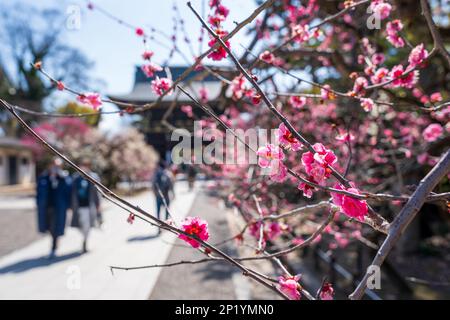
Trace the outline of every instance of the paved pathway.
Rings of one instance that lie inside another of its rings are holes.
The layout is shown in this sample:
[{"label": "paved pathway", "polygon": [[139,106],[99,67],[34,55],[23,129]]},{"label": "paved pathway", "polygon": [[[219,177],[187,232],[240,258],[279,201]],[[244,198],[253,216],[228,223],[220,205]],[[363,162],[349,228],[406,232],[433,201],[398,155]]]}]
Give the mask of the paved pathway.
[{"label": "paved pathway", "polygon": [[[164,263],[175,239],[174,235],[163,231],[162,237],[155,237],[156,229],[137,219],[133,225],[126,224],[127,214],[117,207],[108,205],[104,211],[105,222],[102,230],[94,229],[91,234],[89,246],[91,251],[83,256],[79,254],[82,238],[77,229],[67,228],[65,236],[61,238],[58,253],[58,258],[54,261],[49,261],[47,257],[51,240],[47,237],[40,239],[25,247],[0,258],[0,299],[147,299],[159,275],[160,268],[131,271],[116,270],[112,276],[108,265],[127,266],[135,266]],[[180,182],[175,185],[176,198],[171,207],[177,221],[189,212],[195,197],[196,192],[189,192],[185,182]],[[136,197],[130,198],[131,202],[138,205],[142,208],[152,212],[154,207],[154,197],[147,192]]]}]

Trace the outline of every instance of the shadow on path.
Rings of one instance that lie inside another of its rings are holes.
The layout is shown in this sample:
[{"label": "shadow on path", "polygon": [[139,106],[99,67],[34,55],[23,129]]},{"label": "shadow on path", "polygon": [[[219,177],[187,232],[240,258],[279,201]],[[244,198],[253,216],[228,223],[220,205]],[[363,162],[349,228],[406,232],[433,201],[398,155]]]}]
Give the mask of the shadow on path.
[{"label": "shadow on path", "polygon": [[157,233],[153,235],[138,236],[132,237],[127,239],[128,242],[132,242],[143,241],[154,239],[159,237],[158,233]]},{"label": "shadow on path", "polygon": [[4,267],[0,268],[0,275],[10,273],[19,273],[27,271],[34,268],[44,267],[60,262],[78,257],[82,254],[78,251],[58,256],[50,260],[48,256],[44,256],[23,260]]}]

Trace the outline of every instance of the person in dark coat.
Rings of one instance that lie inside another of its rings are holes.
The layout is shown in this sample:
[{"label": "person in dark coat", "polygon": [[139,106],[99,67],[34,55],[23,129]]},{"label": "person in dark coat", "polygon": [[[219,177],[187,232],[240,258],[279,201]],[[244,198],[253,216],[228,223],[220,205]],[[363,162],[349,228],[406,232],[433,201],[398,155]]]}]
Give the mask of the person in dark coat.
[{"label": "person in dark coat", "polygon": [[70,196],[71,180],[69,175],[62,168],[62,160],[56,157],[52,162],[46,171],[45,171],[38,177],[36,195],[38,218],[38,228],[40,233],[50,233],[52,237],[52,243],[51,252],[49,258],[51,259],[55,257],[56,253],[58,238],[64,234],[67,211],[70,205]]},{"label": "person in dark coat", "polygon": [[[156,201],[156,213],[159,220],[160,216],[161,207],[164,206],[164,200],[168,207],[171,199],[170,194],[172,194],[172,198],[174,198],[173,187],[173,176],[170,171],[166,167],[166,162],[160,161],[159,165],[154,175],[152,183],[153,185],[153,191],[155,195]],[[167,220],[169,216],[169,213],[166,207],[165,212],[165,219]],[[161,231],[159,228],[159,232]]]},{"label": "person in dark coat", "polygon": [[[71,226],[79,229],[83,236],[82,253],[87,253],[87,242],[89,233],[91,228],[101,223],[100,198],[99,193],[94,184],[86,179],[86,178],[77,172],[73,176],[71,199],[72,209],[72,221]],[[80,166],[81,169],[96,180],[99,181],[99,178],[97,174],[91,171],[91,166],[89,160],[84,160]]]}]

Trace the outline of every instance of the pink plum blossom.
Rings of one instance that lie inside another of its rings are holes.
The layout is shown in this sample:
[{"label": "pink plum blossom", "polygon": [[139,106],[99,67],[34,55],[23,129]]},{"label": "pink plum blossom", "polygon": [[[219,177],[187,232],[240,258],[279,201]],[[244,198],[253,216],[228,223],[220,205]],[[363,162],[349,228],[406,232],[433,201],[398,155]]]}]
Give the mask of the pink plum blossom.
[{"label": "pink plum blossom", "polygon": [[[227,53],[223,46],[219,44],[219,47],[213,50],[207,57],[210,58],[215,61],[219,61],[227,57]],[[212,48],[219,42],[214,38],[208,42],[208,47]],[[219,29],[217,31],[216,29],[216,34],[221,38],[225,37],[227,33]],[[224,41],[226,48],[230,48],[230,42],[228,41]]]},{"label": "pink plum blossom", "polygon": [[350,142],[355,140],[355,137],[350,133],[345,132],[340,134],[334,138],[338,141],[343,142],[345,143]]},{"label": "pink plum blossom", "polygon": [[[300,182],[297,188],[301,191],[302,191],[304,197],[309,198],[311,198],[313,194],[313,190],[314,192],[316,189],[308,184],[304,182]],[[315,183],[316,183],[311,175],[307,180],[310,182]]]},{"label": "pink plum blossom", "polygon": [[188,105],[182,105],[181,108],[182,112],[183,112],[190,118],[194,117],[193,116],[193,111],[192,106]]},{"label": "pink plum blossom", "polygon": [[142,66],[141,68],[143,72],[144,72],[147,77],[153,77],[155,72],[158,72],[163,70],[160,66],[154,63],[149,63],[147,64]]},{"label": "pink plum blossom", "polygon": [[430,101],[434,103],[437,102],[441,102],[443,100],[442,96],[440,92],[436,92],[430,95]]},{"label": "pink plum blossom", "polygon": [[282,276],[278,278],[278,289],[289,297],[289,299],[294,300],[300,300],[301,296],[301,295],[298,289],[299,286],[298,281],[300,280],[300,276],[296,276],[292,277],[288,277]]},{"label": "pink plum blossom", "polygon": [[269,64],[272,64],[275,58],[273,54],[269,51],[267,50],[260,54],[259,59],[260,59],[265,62]]},{"label": "pink plum blossom", "polygon": [[410,68],[420,65],[428,56],[428,51],[425,49],[423,44],[420,44],[413,49],[408,57],[409,67]]},{"label": "pink plum blossom", "polygon": [[150,50],[145,50],[142,54],[142,58],[145,60],[150,60],[151,58],[154,54],[154,52]]},{"label": "pink plum blossom", "polygon": [[312,176],[314,180],[320,183],[325,179],[326,179],[330,176],[332,172],[329,166],[331,166],[338,160],[334,153],[330,150],[326,148],[320,143],[317,143],[312,146],[316,152],[314,154],[310,151],[303,153],[301,160],[302,163],[305,168],[306,173]]},{"label": "pink plum blossom", "polygon": [[275,181],[280,183],[285,181],[285,180],[287,176],[287,169],[286,167],[281,160],[274,160],[271,162],[270,171],[270,178]]},{"label": "pink plum blossom", "polygon": [[361,101],[361,105],[366,112],[370,112],[373,108],[374,107],[374,103],[372,99],[368,98],[363,98],[359,101]]},{"label": "pink plum blossom", "polygon": [[302,148],[302,144],[296,139],[290,131],[285,125],[284,123],[281,123],[279,127],[276,131],[276,135],[282,145],[287,147],[289,149],[296,151],[300,150]]},{"label": "pink plum blossom", "polygon": [[[332,191],[331,196],[332,194],[333,203],[341,208],[341,211],[346,215],[350,217],[358,220],[363,221],[365,216],[368,214],[368,207],[366,201],[354,198],[350,196],[338,193],[333,193]],[[358,190],[353,187],[347,188],[337,183],[334,187],[335,189],[344,190],[356,194],[360,194]]]},{"label": "pink plum blossom", "polygon": [[335,97],[335,95],[332,90],[331,92],[331,87],[328,85],[324,85],[322,89],[321,87],[321,95],[322,99],[327,100],[333,100]]},{"label": "pink plum blossom", "polygon": [[404,47],[405,43],[405,42],[402,37],[398,35],[398,32],[402,30],[403,26],[402,22],[401,21],[397,19],[398,20],[394,20],[387,23],[386,28],[387,38],[386,38],[393,46],[397,48]]},{"label": "pink plum blossom", "polygon": [[388,3],[386,3],[382,0],[374,0],[373,2],[372,0],[370,7],[371,11],[375,14],[377,18],[383,20],[389,17],[392,6]]},{"label": "pink plum blossom", "polygon": [[127,219],[127,221],[129,224],[133,224],[133,223],[135,219],[135,215],[132,213],[130,213]]},{"label": "pink plum blossom", "polygon": [[298,96],[292,96],[289,98],[289,102],[294,108],[299,109],[303,107],[306,103],[307,101],[306,97]]},{"label": "pink plum blossom", "polygon": [[374,72],[373,76],[371,76],[371,80],[373,84],[378,84],[383,82],[384,80],[385,82],[385,77],[389,74],[389,70],[388,69],[383,67],[378,69]]},{"label": "pink plum blossom", "polygon": [[90,105],[94,110],[98,110],[102,103],[99,93],[85,93],[78,95],[77,98],[78,101],[84,104]]},{"label": "pink plum blossom", "polygon": [[201,87],[199,91],[200,101],[204,104],[206,104],[208,101],[208,91],[205,87]]},{"label": "pink plum blossom", "polygon": [[[162,78],[156,77],[156,79],[151,82],[151,87],[154,93],[160,96],[165,92],[169,90],[172,85],[172,80],[171,80],[168,78]],[[173,92],[171,91],[167,93],[169,95]]]},{"label": "pink plum blossom", "polygon": [[320,297],[320,300],[333,300],[334,290],[331,284],[327,282],[325,282],[322,286],[319,297]]},{"label": "pink plum blossom", "polygon": [[[209,237],[208,226],[207,222],[203,220],[198,217],[187,217],[182,224],[181,229],[188,234],[196,237],[203,241],[207,241]],[[192,247],[197,248],[201,245],[199,242],[189,237],[184,234],[179,234],[179,238],[189,243]]]},{"label": "pink plum blossom", "polygon": [[279,147],[272,144],[267,144],[266,146],[260,147],[257,151],[257,155],[259,156],[258,161],[259,166],[262,168],[267,168],[271,166],[274,159],[275,160],[283,160],[284,158],[284,153]]},{"label": "pink plum blossom", "polygon": [[353,92],[356,94],[363,94],[364,92],[365,87],[369,86],[368,85],[368,82],[366,78],[362,77],[357,77],[354,83],[353,90]]}]

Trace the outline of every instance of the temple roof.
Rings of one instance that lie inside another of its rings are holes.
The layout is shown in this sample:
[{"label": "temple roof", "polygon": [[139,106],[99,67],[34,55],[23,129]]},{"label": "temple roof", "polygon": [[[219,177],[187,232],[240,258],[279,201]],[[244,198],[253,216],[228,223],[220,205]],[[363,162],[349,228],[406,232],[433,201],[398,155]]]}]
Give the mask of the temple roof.
[{"label": "temple roof", "polygon": [[[140,66],[136,66],[135,73],[135,80],[133,90],[126,94],[113,94],[108,96],[112,99],[124,102],[139,103],[149,103],[158,99],[158,95],[153,92],[151,88],[151,81],[155,78],[149,78],[145,75]],[[203,72],[201,71],[191,71],[185,80],[179,84],[198,99],[200,90],[203,86],[207,91],[209,100],[215,100],[220,94],[222,87],[222,82],[216,79],[213,75],[209,74],[200,81],[195,81],[191,79],[199,75]],[[191,100],[179,90],[175,89],[173,93],[164,97],[164,101],[171,101],[175,100],[177,96],[180,103],[185,102],[191,102]],[[188,67],[174,66],[169,68],[173,79],[177,79]],[[156,72],[156,76],[161,77],[167,77],[166,71]]]}]

